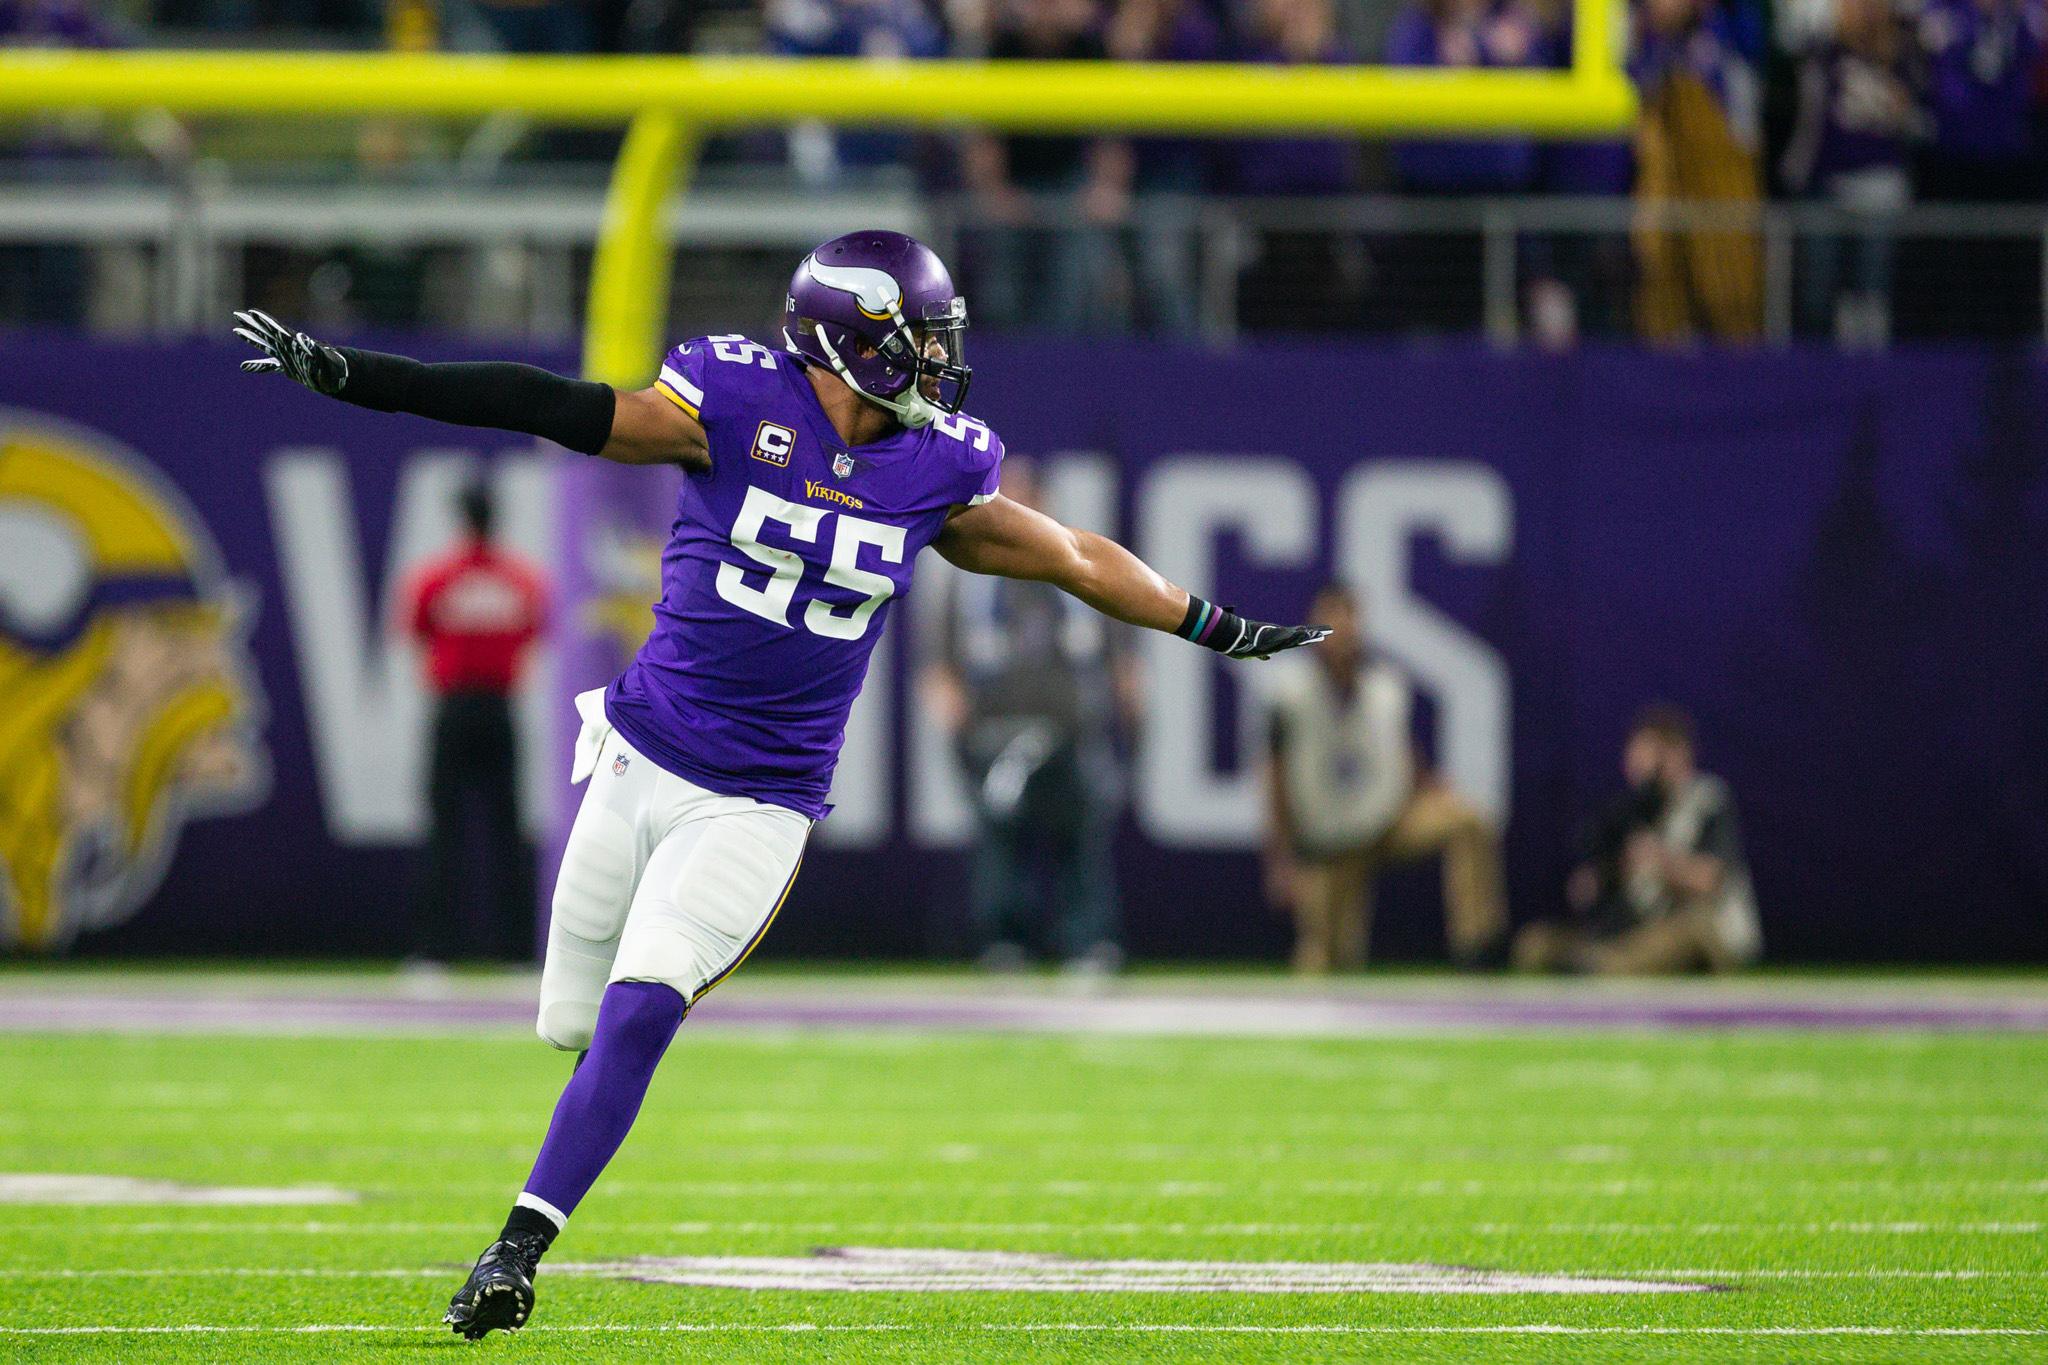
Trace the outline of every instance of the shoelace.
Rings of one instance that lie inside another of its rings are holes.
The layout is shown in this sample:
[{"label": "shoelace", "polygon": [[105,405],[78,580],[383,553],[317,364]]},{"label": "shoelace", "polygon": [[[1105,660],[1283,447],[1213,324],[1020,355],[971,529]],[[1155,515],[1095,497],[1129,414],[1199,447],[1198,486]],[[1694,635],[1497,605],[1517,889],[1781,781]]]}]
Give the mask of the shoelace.
[{"label": "shoelace", "polygon": [[524,1273],[530,1275],[546,1250],[546,1242],[536,1234],[526,1234],[503,1240],[510,1256],[501,1253],[501,1259],[512,1259]]}]

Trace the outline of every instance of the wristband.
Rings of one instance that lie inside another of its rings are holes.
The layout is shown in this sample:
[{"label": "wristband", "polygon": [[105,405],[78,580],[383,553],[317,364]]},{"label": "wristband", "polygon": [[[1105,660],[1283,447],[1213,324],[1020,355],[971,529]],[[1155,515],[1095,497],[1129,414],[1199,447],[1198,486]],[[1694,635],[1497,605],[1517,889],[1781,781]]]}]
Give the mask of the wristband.
[{"label": "wristband", "polygon": [[1210,603],[1190,593],[1187,613],[1175,632],[1179,637],[1226,654],[1239,643],[1243,635],[1244,621],[1231,608]]}]

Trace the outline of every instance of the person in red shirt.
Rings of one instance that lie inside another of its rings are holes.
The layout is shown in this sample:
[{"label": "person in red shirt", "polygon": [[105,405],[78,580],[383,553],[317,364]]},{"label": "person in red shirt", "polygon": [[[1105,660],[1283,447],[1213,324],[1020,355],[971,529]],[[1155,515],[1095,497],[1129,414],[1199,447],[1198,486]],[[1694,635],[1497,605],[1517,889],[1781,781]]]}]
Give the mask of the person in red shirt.
[{"label": "person in red shirt", "polygon": [[546,581],[540,567],[499,547],[492,539],[493,503],[485,487],[466,488],[458,502],[465,534],[459,545],[419,567],[404,596],[404,629],[424,647],[428,681],[437,698],[432,727],[429,787],[431,829],[421,883],[415,957],[433,963],[453,958],[463,935],[456,881],[467,817],[474,806],[481,818],[498,954],[512,961],[531,958],[536,907],[533,856],[521,833],[517,795],[517,747],[509,699],[546,617]]}]

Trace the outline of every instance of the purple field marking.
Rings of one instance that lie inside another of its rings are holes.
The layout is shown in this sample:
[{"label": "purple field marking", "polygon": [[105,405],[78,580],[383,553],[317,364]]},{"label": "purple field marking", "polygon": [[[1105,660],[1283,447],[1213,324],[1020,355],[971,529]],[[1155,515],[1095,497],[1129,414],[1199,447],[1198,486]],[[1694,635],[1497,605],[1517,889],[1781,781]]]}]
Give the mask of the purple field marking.
[{"label": "purple field marking", "polygon": [[[695,1026],[740,1029],[867,1028],[1191,1036],[1333,1037],[1404,1033],[1642,1030],[1715,1030],[2048,1032],[2048,1000],[1819,995],[1766,998],[1751,991],[1718,1001],[1693,993],[1683,999],[1501,996],[1248,996],[1219,993],[1144,994],[1077,1000],[1048,995],[1013,994],[970,998],[954,990],[881,992],[869,989],[842,994],[721,994],[702,1005]],[[457,1032],[531,1027],[532,1003],[516,996],[421,999],[365,991],[345,994],[206,994],[145,988],[115,993],[105,990],[37,989],[0,989],[0,1032],[360,1033]]]}]

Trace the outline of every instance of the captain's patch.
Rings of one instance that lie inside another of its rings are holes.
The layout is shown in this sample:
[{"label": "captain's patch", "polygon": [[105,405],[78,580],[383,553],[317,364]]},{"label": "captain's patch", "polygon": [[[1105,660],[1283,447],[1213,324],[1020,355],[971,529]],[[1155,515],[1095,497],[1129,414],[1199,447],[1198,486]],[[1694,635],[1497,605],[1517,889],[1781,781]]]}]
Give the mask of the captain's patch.
[{"label": "captain's patch", "polygon": [[759,424],[751,452],[752,458],[780,467],[788,467],[796,438],[793,429],[772,422],[764,421]]}]

